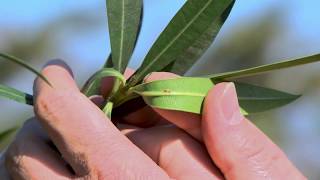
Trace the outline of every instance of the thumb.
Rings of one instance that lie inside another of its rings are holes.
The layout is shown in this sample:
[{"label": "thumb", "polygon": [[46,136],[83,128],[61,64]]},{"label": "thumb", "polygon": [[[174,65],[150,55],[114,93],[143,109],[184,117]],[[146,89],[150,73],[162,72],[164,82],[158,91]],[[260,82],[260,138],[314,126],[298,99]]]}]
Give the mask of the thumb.
[{"label": "thumb", "polygon": [[205,144],[212,159],[224,174],[227,179],[258,179],[262,178],[273,179],[281,179],[285,177],[288,179],[303,179],[303,177],[298,171],[290,162],[282,151],[265,135],[249,121],[245,117],[241,115],[234,84],[232,83],[221,83],[210,91],[205,101],[202,125],[202,131]]}]

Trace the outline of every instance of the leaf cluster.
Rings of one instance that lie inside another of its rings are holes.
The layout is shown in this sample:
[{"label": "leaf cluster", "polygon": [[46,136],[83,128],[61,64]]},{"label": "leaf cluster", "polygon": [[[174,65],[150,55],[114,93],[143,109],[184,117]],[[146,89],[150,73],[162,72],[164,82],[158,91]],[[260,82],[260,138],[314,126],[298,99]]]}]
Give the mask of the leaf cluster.
[{"label": "leaf cluster", "polygon": [[[143,19],[143,0],[106,0],[111,49],[111,53],[103,67],[92,76],[89,79],[82,89],[82,92],[88,97],[101,94],[100,89],[102,79],[106,77],[115,77],[114,86],[109,96],[105,98],[105,106],[101,108],[110,119],[113,110],[123,105],[124,103],[139,97],[143,98],[146,105],[163,109],[180,111],[201,114],[203,101],[209,90],[217,83],[231,81],[235,83],[241,110],[244,115],[265,111],[285,105],[297,99],[300,96],[268,88],[237,82],[238,78],[247,76],[251,76],[275,70],[316,62],[320,60],[320,54],[304,57],[297,59],[284,61],[272,64],[229,72],[208,75],[204,77],[183,77],[184,73],[199,59],[214,41],[220,30],[230,14],[235,3],[235,0],[188,0],[176,14],[155,42],[145,57],[142,64],[135,72],[132,76],[127,79],[123,75],[128,65],[140,34],[140,30]],[[32,105],[32,95],[27,94],[6,86],[0,85],[0,96],[14,100],[21,103]],[[160,80],[147,83],[143,81],[145,77],[153,72],[171,72],[180,75],[180,77],[168,80]],[[50,84],[50,82],[39,72],[16,57],[1,53],[0,57],[25,67]]]}]

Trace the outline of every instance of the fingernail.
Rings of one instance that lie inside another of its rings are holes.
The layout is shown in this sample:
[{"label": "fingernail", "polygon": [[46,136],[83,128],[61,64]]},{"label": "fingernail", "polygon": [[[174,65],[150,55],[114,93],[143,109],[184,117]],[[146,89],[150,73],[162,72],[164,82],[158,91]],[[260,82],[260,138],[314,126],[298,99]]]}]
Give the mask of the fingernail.
[{"label": "fingernail", "polygon": [[58,66],[64,69],[73,77],[74,77],[74,75],[71,69],[68,65],[67,63],[62,60],[58,59],[55,59],[51,60],[44,65],[42,69],[43,69],[49,66]]},{"label": "fingernail", "polygon": [[240,123],[243,119],[243,117],[241,113],[240,114],[240,109],[239,105],[236,91],[235,87],[233,83],[229,83],[227,84],[226,84],[224,89],[222,93],[222,96],[220,100],[222,111],[222,112],[224,116],[224,120],[228,122],[229,125],[236,125]]}]

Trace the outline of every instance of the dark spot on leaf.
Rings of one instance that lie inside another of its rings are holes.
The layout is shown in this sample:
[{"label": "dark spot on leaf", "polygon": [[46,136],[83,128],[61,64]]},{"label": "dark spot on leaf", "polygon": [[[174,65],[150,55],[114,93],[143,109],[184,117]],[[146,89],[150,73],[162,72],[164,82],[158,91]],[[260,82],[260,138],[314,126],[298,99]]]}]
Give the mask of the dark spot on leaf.
[{"label": "dark spot on leaf", "polygon": [[164,89],[163,92],[165,93],[169,93],[167,94],[171,93],[171,90],[169,89]]}]

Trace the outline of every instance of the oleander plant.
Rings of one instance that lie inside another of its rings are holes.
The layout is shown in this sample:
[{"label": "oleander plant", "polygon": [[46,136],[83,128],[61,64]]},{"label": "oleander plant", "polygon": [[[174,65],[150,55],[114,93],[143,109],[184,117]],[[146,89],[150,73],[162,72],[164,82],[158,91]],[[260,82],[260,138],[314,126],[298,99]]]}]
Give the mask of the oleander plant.
[{"label": "oleander plant", "polygon": [[[137,98],[142,98],[146,105],[162,109],[201,114],[204,99],[210,89],[220,82],[234,82],[237,92],[242,114],[247,115],[264,111],[283,106],[292,102],[301,96],[263,87],[237,82],[238,78],[245,77],[296,66],[320,61],[320,53],[296,59],[229,72],[208,75],[200,77],[189,77],[183,76],[199,59],[213,42],[230,13],[236,0],[188,0],[173,18],[155,42],[145,57],[141,65],[132,76],[127,79],[123,75],[131,58],[134,49],[136,45],[143,19],[143,0],[106,0],[111,49],[111,53],[106,62],[95,74],[91,76],[82,88],[82,93],[89,97],[100,94],[101,82],[103,78],[114,77],[114,85],[112,91],[105,99],[104,106],[100,109],[112,120],[112,111]],[[0,96],[28,105],[33,105],[33,96],[10,87],[0,84]],[[38,71],[15,56],[0,52],[0,58],[17,64],[29,70],[44,80],[50,86],[50,82]],[[172,72],[181,76],[172,79],[144,82],[145,77],[154,72]],[[12,129],[0,134],[0,139],[10,133]]]}]

